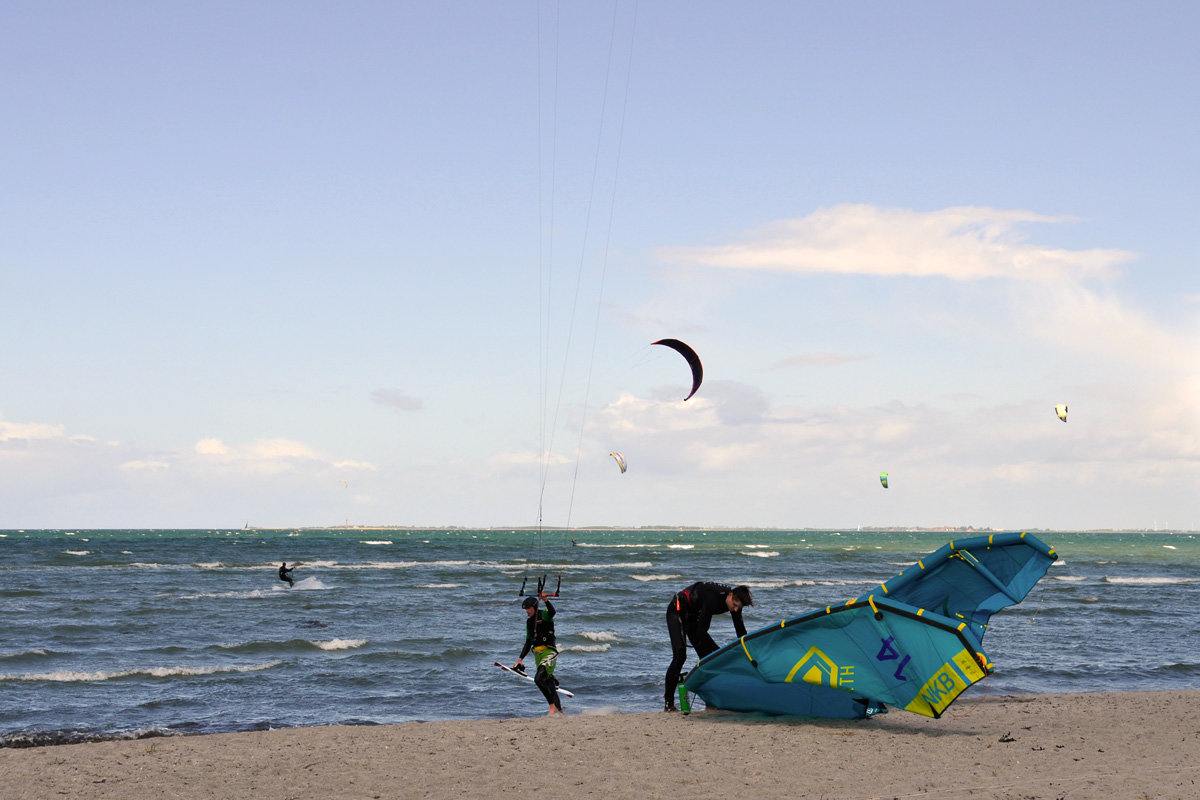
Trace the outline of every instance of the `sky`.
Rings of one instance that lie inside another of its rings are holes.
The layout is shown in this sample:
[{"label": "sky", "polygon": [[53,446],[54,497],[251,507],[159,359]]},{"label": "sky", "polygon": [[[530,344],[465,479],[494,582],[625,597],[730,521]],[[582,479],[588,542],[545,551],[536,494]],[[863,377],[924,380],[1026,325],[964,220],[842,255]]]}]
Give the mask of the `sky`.
[{"label": "sky", "polygon": [[[1200,529],[1200,75],[1195,54],[1200,12],[1192,3],[587,2],[90,3],[0,2],[0,528],[323,526],[713,526],[813,528],[970,526],[1003,529]],[[687,363],[657,339],[686,340],[704,361],[704,384],[690,401]]]}]

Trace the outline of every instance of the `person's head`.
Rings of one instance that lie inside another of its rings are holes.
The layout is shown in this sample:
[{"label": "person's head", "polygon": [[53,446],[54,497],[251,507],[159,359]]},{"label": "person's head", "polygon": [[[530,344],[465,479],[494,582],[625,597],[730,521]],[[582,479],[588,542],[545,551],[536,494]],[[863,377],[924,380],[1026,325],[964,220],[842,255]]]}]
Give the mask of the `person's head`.
[{"label": "person's head", "polygon": [[735,612],[740,612],[744,606],[753,606],[753,601],[751,593],[747,585],[740,585],[733,588],[731,592],[726,596],[726,604],[730,611]]},{"label": "person's head", "polygon": [[538,605],[538,598],[530,596],[525,598],[522,604],[523,609],[525,609],[527,615],[531,616],[536,612]]}]

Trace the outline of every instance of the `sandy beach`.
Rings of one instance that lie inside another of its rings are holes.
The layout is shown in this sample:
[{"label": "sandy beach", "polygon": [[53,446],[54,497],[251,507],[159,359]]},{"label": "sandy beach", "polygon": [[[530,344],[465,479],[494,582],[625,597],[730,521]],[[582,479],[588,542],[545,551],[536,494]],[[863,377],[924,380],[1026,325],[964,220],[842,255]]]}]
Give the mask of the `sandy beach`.
[{"label": "sandy beach", "polygon": [[1012,696],[960,700],[938,721],[897,710],[865,721],[817,721],[707,712],[686,715],[655,713],[440,722],[358,727],[334,726],[0,750],[0,800],[67,797],[124,800],[160,798],[212,798],[216,800],[315,798],[499,798],[546,791],[568,798],[754,797],[759,798],[974,798],[1033,799],[1194,798],[1200,796],[1200,691]]}]

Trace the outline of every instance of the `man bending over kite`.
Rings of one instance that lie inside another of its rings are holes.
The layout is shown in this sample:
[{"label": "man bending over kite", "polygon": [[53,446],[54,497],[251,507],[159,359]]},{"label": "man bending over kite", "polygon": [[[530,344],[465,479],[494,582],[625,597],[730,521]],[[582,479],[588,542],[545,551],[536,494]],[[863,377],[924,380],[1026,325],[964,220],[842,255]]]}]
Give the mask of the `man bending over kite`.
[{"label": "man bending over kite", "polygon": [[675,594],[668,606],[666,620],[674,656],[666,672],[664,700],[664,711],[676,711],[674,699],[682,668],[687,658],[685,636],[701,659],[720,648],[708,633],[712,615],[729,612],[738,638],[747,634],[742,617],[742,607],[754,605],[749,588],[743,584],[733,588],[723,583],[697,582]]}]

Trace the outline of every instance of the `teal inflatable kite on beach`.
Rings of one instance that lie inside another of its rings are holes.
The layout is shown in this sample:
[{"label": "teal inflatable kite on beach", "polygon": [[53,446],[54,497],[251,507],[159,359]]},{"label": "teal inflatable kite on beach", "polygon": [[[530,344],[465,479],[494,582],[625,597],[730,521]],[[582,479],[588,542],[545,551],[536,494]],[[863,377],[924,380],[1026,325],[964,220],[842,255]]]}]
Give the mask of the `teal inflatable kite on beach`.
[{"label": "teal inflatable kite on beach", "polygon": [[705,658],[687,677],[686,688],[712,707],[730,710],[858,719],[894,706],[936,718],[969,686],[985,677],[992,668],[981,643],[992,613],[1021,601],[1058,556],[1036,537],[1021,532],[954,540],[872,591],[846,603],[832,606],[752,632]]}]

